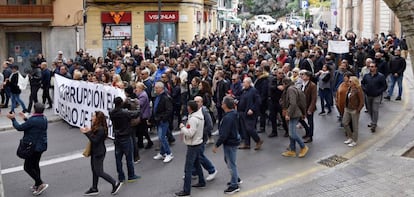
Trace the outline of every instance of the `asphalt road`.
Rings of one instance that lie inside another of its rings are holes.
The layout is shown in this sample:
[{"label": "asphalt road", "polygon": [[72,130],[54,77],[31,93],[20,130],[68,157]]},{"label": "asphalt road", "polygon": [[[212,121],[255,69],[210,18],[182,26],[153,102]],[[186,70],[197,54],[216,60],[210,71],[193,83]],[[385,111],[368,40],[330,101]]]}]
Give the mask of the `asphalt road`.
[{"label": "asphalt road", "polygon": [[[240,177],[244,180],[240,192],[236,195],[243,196],[260,196],[265,195],[267,190],[273,187],[304,178],[311,172],[328,168],[316,163],[320,160],[334,154],[352,156],[351,152],[359,152],[373,140],[376,134],[372,134],[367,126],[369,122],[368,114],[362,112],[360,120],[359,145],[353,149],[342,144],[345,139],[343,129],[339,127],[335,112],[325,116],[318,116],[319,110],[315,114],[315,130],[313,143],[309,144],[310,150],[306,158],[284,158],[281,154],[289,144],[288,138],[280,137],[285,131],[279,130],[279,137],[275,138],[269,138],[263,134],[259,134],[264,141],[263,149],[259,151],[249,150],[239,150],[237,159]],[[43,180],[50,185],[42,196],[53,197],[66,197],[81,196],[91,186],[92,178],[89,162],[89,158],[84,158],[80,155],[87,141],[86,137],[80,133],[78,129],[72,128],[64,122],[49,123],[48,137],[49,144],[48,151],[43,154],[42,161],[47,163],[41,168]],[[186,148],[177,135],[177,143],[171,147],[175,158],[171,163],[165,164],[161,161],[151,159],[157,152],[152,149],[140,151],[142,161],[135,165],[136,173],[142,177],[138,182],[125,184],[120,191],[119,196],[131,197],[136,196],[144,197],[159,196],[174,196],[174,193],[181,190],[183,184],[184,164]],[[0,156],[5,193],[5,197],[19,197],[32,196],[29,188],[33,183],[32,179],[20,168],[24,161],[16,157],[15,152],[22,133],[13,130],[0,133]],[[206,148],[206,154],[215,165],[219,173],[213,181],[208,183],[205,189],[192,189],[192,196],[224,196],[223,192],[230,177],[229,173],[224,163],[222,149],[216,154],[211,152],[211,145]],[[378,130],[382,130],[394,124],[398,124],[398,117],[404,106],[404,102],[391,101],[382,103],[380,111],[380,118]],[[108,150],[105,161],[105,171],[115,178],[117,177],[114,155],[111,141],[107,140]],[[100,196],[110,196],[111,186],[101,178],[99,184]],[[303,136],[305,130],[301,129],[299,133]],[[267,132],[271,130],[268,125]]]}]

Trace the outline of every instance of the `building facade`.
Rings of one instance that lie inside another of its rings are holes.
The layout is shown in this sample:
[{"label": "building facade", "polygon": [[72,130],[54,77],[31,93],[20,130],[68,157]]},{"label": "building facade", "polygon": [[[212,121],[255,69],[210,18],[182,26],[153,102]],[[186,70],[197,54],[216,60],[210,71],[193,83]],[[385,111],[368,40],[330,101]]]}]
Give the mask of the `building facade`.
[{"label": "building facade", "polygon": [[229,27],[233,24],[237,24],[239,22],[234,20],[235,19],[237,19],[238,7],[239,1],[237,0],[218,0],[217,8],[218,12],[218,24],[217,28],[220,30],[224,30]]},{"label": "building facade", "polygon": [[386,35],[390,32],[395,34],[399,37],[402,33],[401,25],[398,19],[382,0],[337,0],[337,17],[336,17],[338,26],[345,32],[349,30],[353,31],[358,37],[369,38],[373,38],[377,34],[383,33]]},{"label": "building facade", "polygon": [[157,1],[143,0],[87,0],[86,8],[87,21],[85,25],[86,32],[85,45],[90,54],[98,57],[106,54],[107,48],[116,49],[125,45],[138,45],[142,50],[146,45],[154,53],[158,44],[159,35],[162,43],[165,47],[183,40],[190,42],[193,40],[195,35],[202,37],[206,37],[211,33],[216,31],[217,23],[217,0],[181,0],[177,1],[173,0],[161,0],[161,13],[160,17],[161,29],[160,35],[158,31],[158,11],[159,5]]},{"label": "building facade", "polygon": [[20,68],[20,70],[30,67],[30,59],[35,57],[40,53],[44,54],[45,58],[50,62],[57,56],[58,51],[62,51],[67,58],[73,58],[77,49],[83,48],[83,0],[73,0],[69,1],[65,0],[0,0],[0,47],[5,50],[0,50],[0,60],[3,61],[10,57],[14,57],[16,63]]}]

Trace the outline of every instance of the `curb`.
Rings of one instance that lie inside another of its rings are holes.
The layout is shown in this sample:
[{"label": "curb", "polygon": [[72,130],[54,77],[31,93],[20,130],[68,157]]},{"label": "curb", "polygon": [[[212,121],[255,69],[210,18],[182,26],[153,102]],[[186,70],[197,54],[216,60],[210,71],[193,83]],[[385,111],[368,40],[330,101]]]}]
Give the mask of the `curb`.
[{"label": "curb", "polygon": [[[52,123],[57,122],[63,119],[58,116],[54,115],[50,116],[52,117],[48,117],[48,123]],[[0,132],[4,132],[5,131],[14,129],[12,125],[3,125],[1,126],[0,127]]]}]

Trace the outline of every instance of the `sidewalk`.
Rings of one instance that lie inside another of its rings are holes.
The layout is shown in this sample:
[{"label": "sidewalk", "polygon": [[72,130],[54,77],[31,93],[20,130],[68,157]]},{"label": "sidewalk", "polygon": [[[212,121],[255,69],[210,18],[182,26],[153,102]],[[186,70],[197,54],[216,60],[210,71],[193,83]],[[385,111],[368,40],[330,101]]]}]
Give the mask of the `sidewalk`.
[{"label": "sidewalk", "polygon": [[[0,122],[0,132],[8,130],[13,129],[12,123],[11,122],[6,116],[6,114],[10,111],[11,105],[11,99],[9,102],[9,107],[7,108],[3,108],[1,109]],[[61,118],[55,114],[54,115],[53,109],[45,109],[44,113],[48,119],[49,122],[55,122],[61,120]],[[23,90],[20,96],[20,97],[23,101],[27,107],[29,103],[30,87],[27,87],[26,90]],[[38,95],[39,102],[41,99],[42,90],[39,90]],[[21,111],[22,111],[21,107],[19,107],[15,109],[16,114],[17,113]],[[20,121],[20,117],[16,120]]]}]

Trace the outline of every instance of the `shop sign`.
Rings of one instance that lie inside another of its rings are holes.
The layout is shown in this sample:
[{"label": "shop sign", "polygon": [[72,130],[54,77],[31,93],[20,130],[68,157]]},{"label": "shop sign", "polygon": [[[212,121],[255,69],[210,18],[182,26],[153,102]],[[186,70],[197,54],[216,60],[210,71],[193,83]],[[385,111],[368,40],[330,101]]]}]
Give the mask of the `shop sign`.
[{"label": "shop sign", "polygon": [[112,11],[108,12],[102,12],[101,15],[101,23],[104,24],[131,24],[131,12],[119,12]]},{"label": "shop sign", "polygon": [[[163,22],[178,22],[179,20],[179,12],[177,11],[162,11],[160,17],[160,21]],[[156,11],[149,11],[145,12],[145,22],[158,22],[158,12]]]}]

